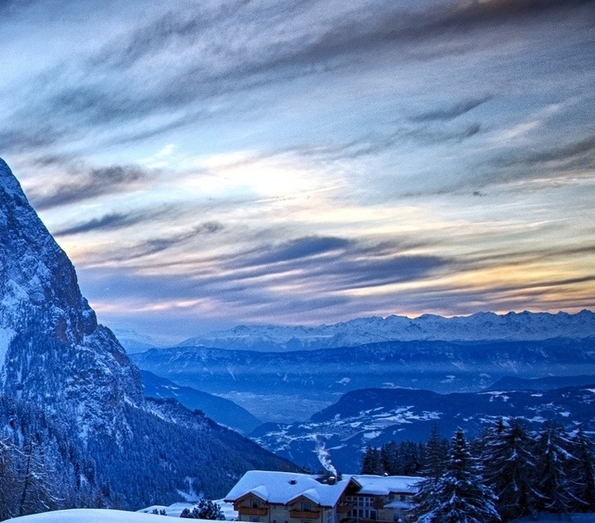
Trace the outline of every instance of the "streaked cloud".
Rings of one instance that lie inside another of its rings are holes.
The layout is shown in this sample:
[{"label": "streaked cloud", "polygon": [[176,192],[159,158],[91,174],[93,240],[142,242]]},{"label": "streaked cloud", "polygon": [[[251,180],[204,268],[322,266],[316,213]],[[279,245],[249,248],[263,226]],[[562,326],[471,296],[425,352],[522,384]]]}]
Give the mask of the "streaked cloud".
[{"label": "streaked cloud", "polygon": [[69,179],[50,186],[41,188],[29,194],[30,199],[37,209],[42,210],[49,208],[71,204],[103,195],[136,188],[147,178],[146,174],[137,165],[123,166],[116,165],[99,168],[86,169],[81,172],[73,170],[69,174]]},{"label": "streaked cloud", "polygon": [[595,137],[595,48],[593,32],[595,1],[497,0],[493,1],[425,0],[413,3],[383,0],[286,2],[233,0],[224,4],[216,0],[131,3],[0,1],[0,45],[5,73],[0,81],[0,150],[23,184],[29,198],[76,265],[84,292],[106,322],[187,337],[212,324],[270,321],[323,323],[372,314],[470,313],[479,310],[583,308],[595,306],[592,274]]}]

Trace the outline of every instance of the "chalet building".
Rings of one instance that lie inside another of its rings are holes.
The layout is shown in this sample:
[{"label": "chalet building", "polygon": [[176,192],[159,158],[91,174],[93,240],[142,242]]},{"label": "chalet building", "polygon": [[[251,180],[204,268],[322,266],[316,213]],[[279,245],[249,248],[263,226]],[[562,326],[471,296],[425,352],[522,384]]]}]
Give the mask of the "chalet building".
[{"label": "chalet building", "polygon": [[423,478],[403,476],[344,475],[339,477],[265,471],[249,471],[242,477],[225,498],[226,502],[233,502],[239,521],[259,523],[389,523],[410,521],[411,497],[415,492],[415,485]]}]

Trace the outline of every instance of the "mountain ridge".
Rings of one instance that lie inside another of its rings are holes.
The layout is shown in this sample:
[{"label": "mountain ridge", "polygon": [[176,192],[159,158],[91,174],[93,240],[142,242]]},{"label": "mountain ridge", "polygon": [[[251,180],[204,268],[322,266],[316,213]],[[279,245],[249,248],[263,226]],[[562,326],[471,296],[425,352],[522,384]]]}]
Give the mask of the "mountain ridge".
[{"label": "mountain ridge", "polygon": [[565,338],[582,339],[595,336],[595,312],[584,309],[574,314],[561,311],[555,314],[544,312],[509,312],[501,315],[491,312],[480,312],[466,316],[457,316],[450,318],[429,314],[425,314],[415,318],[393,315],[384,318],[380,317],[357,318],[350,321],[327,325],[312,326],[241,325],[230,329],[210,332],[190,338],[178,344],[177,347],[200,346],[239,350],[253,350],[266,352],[308,350],[354,346],[376,342],[399,341],[536,341],[561,337]]}]

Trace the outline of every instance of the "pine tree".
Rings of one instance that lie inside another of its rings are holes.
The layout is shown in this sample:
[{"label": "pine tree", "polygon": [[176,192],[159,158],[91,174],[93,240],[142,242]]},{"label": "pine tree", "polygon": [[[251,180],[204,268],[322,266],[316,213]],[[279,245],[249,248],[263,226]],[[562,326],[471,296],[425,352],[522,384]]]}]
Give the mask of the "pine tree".
[{"label": "pine tree", "polygon": [[536,454],[539,459],[537,466],[537,486],[539,493],[538,507],[542,510],[555,513],[568,513],[576,501],[572,491],[573,486],[568,473],[575,464],[576,459],[571,453],[572,443],[563,428],[552,423],[546,423],[536,442]]},{"label": "pine tree", "polygon": [[19,493],[18,498],[18,515],[21,516],[37,512],[51,510],[58,508],[60,499],[56,496],[51,472],[45,461],[42,447],[33,442],[29,442],[25,447],[23,451],[24,458],[17,478],[17,482]]},{"label": "pine tree", "polygon": [[183,510],[180,516],[181,518],[213,520],[225,520],[225,517],[219,505],[209,499],[202,498],[195,507],[191,511],[187,508]]},{"label": "pine tree", "polygon": [[447,444],[440,434],[438,424],[433,424],[425,449],[424,459],[421,470],[421,474],[426,478],[418,484],[418,489],[413,499],[416,506],[416,514],[422,514],[431,513],[435,506],[437,495],[436,490],[436,486],[439,479],[444,472],[447,455],[446,450]]},{"label": "pine tree", "polygon": [[573,492],[576,499],[581,501],[575,501],[574,505],[574,509],[578,511],[595,511],[595,454],[593,442],[585,435],[582,425],[580,426],[576,433],[571,439],[572,447],[572,452],[576,459],[574,466],[571,471],[571,475],[574,479],[574,483]]},{"label": "pine tree", "polygon": [[448,454],[448,441],[441,436],[439,428],[437,424],[434,424],[431,431],[426,445],[424,459],[421,468],[421,472],[423,476],[436,480],[441,476],[445,468],[445,464]]},{"label": "pine tree", "polygon": [[506,423],[502,419],[484,434],[483,441],[483,452],[481,456],[482,472],[487,483],[498,498],[497,509],[503,521],[507,521],[515,518],[534,513],[538,497],[536,485],[536,478],[534,473],[535,461],[532,455],[535,442],[530,436],[523,425],[515,418]]},{"label": "pine tree", "polygon": [[461,429],[457,429],[452,441],[451,448],[444,473],[435,483],[430,497],[426,499],[424,505],[417,507],[418,523],[494,523],[501,520],[495,507],[496,498],[490,489],[482,484],[482,478],[469,450],[464,434]]},{"label": "pine tree", "polygon": [[17,481],[19,450],[7,439],[0,442],[0,522],[9,519],[16,515],[17,493],[15,486]]},{"label": "pine tree", "polygon": [[378,448],[374,447],[368,446],[364,454],[362,464],[362,474],[373,474],[380,475],[385,472],[383,466],[380,452]]},{"label": "pine tree", "polygon": [[382,463],[382,467],[388,475],[399,475],[401,472],[401,461],[399,458],[399,450],[397,445],[395,441],[391,441],[387,443],[382,445],[380,451],[381,459]]}]

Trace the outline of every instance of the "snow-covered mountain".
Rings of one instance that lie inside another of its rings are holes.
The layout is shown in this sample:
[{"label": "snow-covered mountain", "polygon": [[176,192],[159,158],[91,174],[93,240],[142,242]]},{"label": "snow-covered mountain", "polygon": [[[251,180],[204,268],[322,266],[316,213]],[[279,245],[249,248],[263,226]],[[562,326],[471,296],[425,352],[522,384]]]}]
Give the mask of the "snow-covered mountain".
[{"label": "snow-covered mountain", "polygon": [[145,351],[151,348],[157,348],[162,347],[165,345],[156,341],[148,335],[140,333],[131,329],[111,329],[122,346],[124,347],[128,354]]},{"label": "snow-covered mountain", "polygon": [[580,423],[587,432],[595,431],[595,376],[592,385],[540,391],[526,390],[522,391],[506,390],[471,393],[456,393],[441,395],[431,391],[408,389],[368,389],[352,391],[342,396],[339,401],[314,415],[308,420],[288,425],[278,424],[265,424],[250,435],[261,445],[303,466],[317,470],[321,467],[317,456],[322,449],[329,454],[334,466],[342,472],[351,473],[360,472],[362,453],[366,446],[379,446],[384,443],[403,440],[426,441],[433,425],[438,424],[444,437],[450,437],[457,427],[462,427],[469,436],[477,435],[485,423],[491,423],[503,416],[522,418],[530,425],[536,427],[548,420],[552,420],[571,429]]},{"label": "snow-covered mountain", "polygon": [[494,341],[498,340],[521,341],[542,340],[561,337],[579,339],[595,336],[595,314],[587,309],[575,314],[560,312],[556,314],[523,312],[519,313],[511,312],[501,315],[490,312],[482,312],[467,316],[448,318],[428,314],[415,318],[399,316],[361,318],[341,323],[311,327],[304,326],[244,325],[227,330],[210,332],[184,341],[178,346],[201,346],[240,350],[279,351],[309,350],[353,346],[378,342],[435,340],[444,341]]},{"label": "snow-covered mountain", "polygon": [[125,403],[139,407],[144,402],[140,374],[112,333],[98,323],[94,312],[80,293],[74,268],[67,256],[53,239],[29,203],[7,165],[0,160],[0,308],[0,391],[34,403],[73,428],[83,438],[94,432],[104,432],[121,436],[127,432],[122,410]]},{"label": "snow-covered mountain", "polygon": [[[0,159],[0,397],[15,398],[27,405],[33,404],[70,436],[73,449],[84,449],[97,468],[83,479],[99,486],[108,500],[130,508],[148,505],[155,501],[172,502],[179,498],[179,492],[192,490],[214,496],[224,494],[245,471],[254,468],[284,468],[293,466],[265,451],[235,432],[219,426],[198,411],[193,413],[175,401],[156,403],[145,399],[139,371],[111,331],[97,322],[95,313],[81,294],[73,265],[46,229],[30,205],[7,165]],[[0,412],[0,420],[10,420],[0,430],[17,444],[24,445],[24,432],[18,429],[13,416]],[[0,401],[0,408],[12,408],[13,401]]]}]

